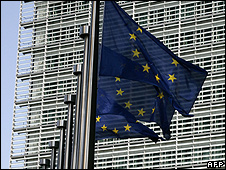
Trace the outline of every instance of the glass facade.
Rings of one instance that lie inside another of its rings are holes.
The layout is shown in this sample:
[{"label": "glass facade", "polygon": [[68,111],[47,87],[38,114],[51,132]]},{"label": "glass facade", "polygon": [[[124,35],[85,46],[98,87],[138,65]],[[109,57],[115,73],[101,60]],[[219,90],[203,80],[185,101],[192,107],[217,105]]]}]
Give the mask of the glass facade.
[{"label": "glass facade", "polygon": [[[184,118],[176,112],[171,123],[172,137],[169,141],[161,141],[156,144],[145,138],[119,139],[108,139],[97,141],[95,147],[95,168],[101,169],[108,168],[143,168],[206,168],[208,161],[224,161],[225,157],[225,34],[225,1],[118,1],[119,5],[140,25],[149,31],[161,41],[178,56],[207,70],[208,76],[196,101],[191,111],[195,116],[191,118]],[[27,2],[21,1],[19,31],[16,80],[15,85],[15,95],[10,162],[10,168],[20,168],[35,169],[40,168],[39,160],[43,158],[50,158],[51,151],[48,147],[49,140],[59,140],[59,131],[56,127],[56,121],[67,117],[67,107],[64,103],[64,95],[76,92],[77,79],[73,74],[73,66],[78,63],[82,63],[84,43],[79,36],[80,25],[90,25],[91,2],[87,1],[33,1]],[[153,123],[145,124],[161,135],[160,129]],[[100,15],[100,33],[104,2],[102,0]]]}]

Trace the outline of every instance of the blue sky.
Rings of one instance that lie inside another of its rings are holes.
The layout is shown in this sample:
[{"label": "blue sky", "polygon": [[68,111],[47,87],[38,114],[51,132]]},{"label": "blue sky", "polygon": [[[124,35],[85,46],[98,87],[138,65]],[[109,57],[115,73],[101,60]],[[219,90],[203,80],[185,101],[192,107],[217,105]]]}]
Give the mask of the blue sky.
[{"label": "blue sky", "polygon": [[1,169],[9,169],[10,146],[11,142],[12,124],[13,111],[14,101],[15,83],[16,69],[17,49],[18,43],[18,35],[19,19],[20,1],[1,1]]}]

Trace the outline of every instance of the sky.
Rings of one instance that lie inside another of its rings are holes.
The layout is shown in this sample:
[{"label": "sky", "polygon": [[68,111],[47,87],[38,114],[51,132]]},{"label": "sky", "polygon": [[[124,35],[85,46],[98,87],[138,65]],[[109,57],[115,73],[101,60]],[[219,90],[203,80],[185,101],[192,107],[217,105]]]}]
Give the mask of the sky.
[{"label": "sky", "polygon": [[18,44],[18,35],[19,21],[20,1],[1,1],[1,169],[9,169],[10,147],[11,143],[12,127],[12,122],[14,102],[15,85],[16,71],[17,48]]}]

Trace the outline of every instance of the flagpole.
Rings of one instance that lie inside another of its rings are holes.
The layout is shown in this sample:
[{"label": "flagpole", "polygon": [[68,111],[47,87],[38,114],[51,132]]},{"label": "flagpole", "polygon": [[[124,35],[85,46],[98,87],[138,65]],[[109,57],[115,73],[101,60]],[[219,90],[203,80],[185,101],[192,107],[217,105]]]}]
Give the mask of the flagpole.
[{"label": "flagpole", "polygon": [[97,90],[97,82],[98,74],[97,76],[98,70],[98,60],[99,40],[99,18],[100,2],[98,1],[92,1],[92,14],[91,18],[90,35],[90,65],[89,76],[90,74],[89,81],[89,91],[93,92],[89,94],[88,98],[90,102],[88,104],[87,114],[90,115],[90,121],[87,121],[87,126],[90,122],[90,132],[87,132],[86,136],[87,142],[87,146],[89,143],[89,147],[85,149],[86,155],[85,153],[86,157],[84,163],[84,168],[93,169],[94,169],[94,159],[95,141],[95,137],[96,117],[96,110]]},{"label": "flagpole", "polygon": [[66,135],[65,148],[64,165],[64,169],[70,169],[71,162],[71,158],[72,142],[72,131],[73,119],[73,115],[74,107],[76,96],[73,94],[69,94],[64,96],[64,103],[67,104],[68,104],[68,113],[67,118]]},{"label": "flagpole", "polygon": [[[76,105],[76,112],[74,124],[73,144],[73,155],[71,164],[71,168],[74,169],[78,169],[78,165],[80,146],[81,134],[83,134],[83,131],[81,131],[81,123],[83,119],[84,115],[81,115],[85,112],[81,112],[80,108],[82,104],[81,96],[82,97],[84,96],[80,94],[83,93],[82,81],[84,85],[84,74],[82,74],[84,72],[84,68],[87,68],[87,62],[86,62],[88,54],[89,48],[88,50],[89,40],[89,26],[85,25],[80,27],[80,34],[79,36],[84,39],[84,56],[83,65],[85,65],[85,67],[82,66],[82,64],[79,64],[75,65],[74,70],[74,75],[78,76],[77,77],[77,86]],[[83,79],[82,80],[82,75],[83,75]]]},{"label": "flagpole", "polygon": [[80,128],[78,128],[78,135],[80,135],[77,145],[78,149],[78,156],[76,164],[76,169],[94,169],[94,159],[95,137],[95,130],[96,106],[97,86],[98,52],[99,27],[99,8],[100,4],[99,1],[92,1],[91,24],[89,30],[88,47],[85,52],[84,50],[83,69],[81,79],[80,103],[79,107],[80,117]]},{"label": "flagpole", "polygon": [[57,123],[57,128],[61,129],[60,130],[60,140],[58,152],[58,158],[57,165],[57,169],[63,169],[64,157],[64,149],[65,133],[66,121],[64,120],[58,120]]}]

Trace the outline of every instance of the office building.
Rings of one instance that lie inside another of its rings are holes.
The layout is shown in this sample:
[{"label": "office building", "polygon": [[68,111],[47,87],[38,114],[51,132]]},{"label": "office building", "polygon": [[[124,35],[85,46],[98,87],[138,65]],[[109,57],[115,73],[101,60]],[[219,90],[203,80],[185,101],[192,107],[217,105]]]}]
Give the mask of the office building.
[{"label": "office building", "polygon": [[[118,4],[140,25],[149,31],[161,41],[178,56],[208,71],[208,75],[200,93],[191,111],[195,116],[191,118],[183,117],[176,112],[171,123],[172,138],[168,141],[162,141],[155,144],[150,140],[146,138],[116,139],[106,139],[95,142],[95,168],[101,169],[108,168],[207,168],[207,161],[225,161],[225,155],[225,1],[119,1]],[[66,119],[67,115],[67,107],[64,103],[64,94],[75,93],[77,80],[73,73],[73,66],[78,63],[82,63],[84,43],[79,36],[80,25],[90,25],[91,1],[21,1],[20,12],[19,32],[15,91],[10,162],[10,168],[20,168],[35,169],[40,168],[39,161],[43,158],[50,158],[51,151],[48,147],[48,142],[52,140],[59,140],[59,131],[56,127],[57,120]],[[147,123],[148,126],[161,135],[160,129],[153,123]],[[102,19],[104,1],[101,5],[100,19]]]}]

